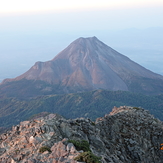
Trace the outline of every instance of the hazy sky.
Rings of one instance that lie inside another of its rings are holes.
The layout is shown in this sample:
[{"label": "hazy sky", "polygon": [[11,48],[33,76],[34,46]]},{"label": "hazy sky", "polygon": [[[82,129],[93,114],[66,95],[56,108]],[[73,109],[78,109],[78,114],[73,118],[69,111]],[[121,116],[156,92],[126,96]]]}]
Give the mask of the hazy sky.
[{"label": "hazy sky", "polygon": [[163,26],[162,16],[163,14],[163,0],[81,0],[45,0],[5,0],[0,3],[0,16],[1,24],[0,28],[6,30],[12,28],[12,30],[17,29],[22,30],[39,29],[37,28],[44,29],[67,30],[79,28],[79,32],[80,30],[105,29],[113,29],[136,28],[143,28]]},{"label": "hazy sky", "polygon": [[0,3],[0,81],[7,77],[14,77],[19,75],[27,70],[38,60],[45,61],[51,59],[70,43],[79,37],[86,37],[97,36],[102,41],[116,50],[153,71],[163,74],[163,70],[161,61],[163,60],[163,23],[162,19],[163,13],[163,0],[56,0],[5,0]]},{"label": "hazy sky", "polygon": [[58,0],[60,1],[52,0],[22,0],[6,0],[2,2],[1,3],[0,8],[0,12],[3,13],[23,12],[43,11],[47,11],[51,10],[54,11],[69,10],[88,9],[105,9],[103,8],[109,9],[113,9],[117,8],[121,9],[123,8],[127,8],[134,7],[132,8],[149,7],[158,7],[161,5],[163,5],[163,1],[161,0],[81,0]]}]

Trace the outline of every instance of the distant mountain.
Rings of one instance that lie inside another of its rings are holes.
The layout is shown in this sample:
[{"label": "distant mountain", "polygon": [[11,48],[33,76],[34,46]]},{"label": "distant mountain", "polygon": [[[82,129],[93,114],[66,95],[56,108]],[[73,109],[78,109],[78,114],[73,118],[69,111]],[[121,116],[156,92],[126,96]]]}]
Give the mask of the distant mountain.
[{"label": "distant mountain", "polygon": [[13,79],[6,79],[1,83],[0,87],[0,91],[1,95],[24,97],[30,97],[40,95],[53,94],[57,94],[81,92],[100,89],[104,89],[114,91],[120,90],[124,91],[128,91],[146,94],[150,95],[163,93],[163,76],[159,75],[148,70],[134,62],[127,57],[119,53],[100,41],[95,37],[88,38],[79,38],[73,42],[53,59],[51,61],[43,62],[36,62],[28,71],[21,75]]}]

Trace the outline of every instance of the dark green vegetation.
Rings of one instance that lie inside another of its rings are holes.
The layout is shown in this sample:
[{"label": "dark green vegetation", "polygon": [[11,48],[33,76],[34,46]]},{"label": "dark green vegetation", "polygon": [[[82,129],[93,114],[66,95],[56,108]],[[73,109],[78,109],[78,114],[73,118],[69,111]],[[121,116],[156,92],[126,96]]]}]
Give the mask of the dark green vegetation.
[{"label": "dark green vegetation", "polygon": [[89,163],[100,163],[100,161],[98,161],[102,158],[98,157],[92,153],[90,149],[89,144],[86,140],[80,140],[82,141],[76,140],[70,140],[67,142],[73,143],[76,148],[78,151],[83,150],[84,152],[78,155],[75,159],[75,160],[84,162]]},{"label": "dark green vegetation", "polygon": [[40,148],[39,151],[40,153],[44,153],[46,151],[51,152],[50,148],[46,146],[44,146]]},{"label": "dark green vegetation", "polygon": [[161,120],[163,120],[163,95],[153,96],[148,96],[140,94],[135,94],[130,92],[118,91],[111,91],[99,90],[95,91],[80,93],[71,94],[63,95],[47,95],[29,99],[24,100],[16,98],[8,97],[0,97],[0,127],[8,127],[14,125],[12,124],[17,124],[21,121],[29,119],[32,115],[44,112],[57,113],[67,118],[86,117],[90,118],[94,121],[97,117],[101,117],[110,112],[114,106],[128,106],[141,107],[150,111],[150,113]]},{"label": "dark green vegetation", "polygon": [[89,145],[89,143],[85,140],[80,140],[82,141],[76,140],[70,140],[67,142],[73,143],[76,148],[78,151],[83,150],[84,152],[89,151],[91,151]]},{"label": "dark green vegetation", "polygon": [[101,163],[99,160],[102,158],[98,157],[91,152],[89,150],[88,152],[84,152],[80,154],[76,157],[75,156],[75,160],[82,162],[91,163]]}]

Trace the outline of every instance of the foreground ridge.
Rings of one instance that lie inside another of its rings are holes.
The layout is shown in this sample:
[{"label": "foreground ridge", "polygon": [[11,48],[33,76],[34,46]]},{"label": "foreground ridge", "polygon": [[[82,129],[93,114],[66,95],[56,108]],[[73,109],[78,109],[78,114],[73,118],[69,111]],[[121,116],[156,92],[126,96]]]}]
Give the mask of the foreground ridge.
[{"label": "foreground ridge", "polygon": [[156,163],[161,163],[163,159],[163,152],[160,148],[160,146],[163,142],[163,124],[160,120],[156,119],[147,111],[141,108],[137,108],[124,106],[118,108],[114,107],[111,113],[99,118],[94,122],[89,119],[80,118],[74,119],[68,119],[68,120],[57,114],[49,114],[48,116],[22,122],[18,125],[12,127],[12,130],[0,135],[0,163],[9,163],[7,162],[18,163],[78,163],[73,159],[81,153],[84,152],[77,149],[75,145],[68,140],[80,141],[84,140],[88,142],[91,150],[93,154],[101,158],[101,163],[126,163],[135,162],[140,163],[142,162],[147,163],[151,162]]}]

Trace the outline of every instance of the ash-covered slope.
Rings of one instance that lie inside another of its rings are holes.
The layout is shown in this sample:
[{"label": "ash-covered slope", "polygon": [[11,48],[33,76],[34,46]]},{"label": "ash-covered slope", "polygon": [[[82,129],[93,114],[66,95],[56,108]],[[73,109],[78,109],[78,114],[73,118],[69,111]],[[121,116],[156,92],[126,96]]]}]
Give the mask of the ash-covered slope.
[{"label": "ash-covered slope", "polygon": [[[14,79],[8,79],[3,82],[3,84],[10,82],[6,88],[8,89],[12,87],[13,81],[17,81],[21,86],[21,80],[25,79],[31,82],[32,81],[35,88],[43,93],[47,94],[52,92],[55,93],[68,93],[101,89],[105,89],[114,91],[119,90],[135,92],[143,93],[148,94],[156,94],[163,93],[163,76],[154,73],[144,68],[123,55],[114,50],[100,41],[95,37],[91,37],[89,38],[80,38],[71,43],[68,47],[58,54],[53,60],[46,62],[38,62],[28,71],[22,75]],[[47,84],[39,84],[40,80]],[[26,86],[22,86],[21,90]],[[4,93],[6,89],[3,87]],[[19,91],[19,85],[18,88]]]},{"label": "ash-covered slope", "polygon": [[[101,163],[110,163],[108,162],[117,163],[162,163],[163,157],[163,152],[160,148],[160,146],[163,142],[163,123],[149,114],[146,110],[139,108],[125,107],[116,108],[109,114],[105,115],[105,117],[99,118],[94,122],[88,119],[81,118],[67,120],[60,116],[55,114],[51,114],[45,117],[22,122],[18,125],[13,127],[12,130],[0,135],[0,162],[3,163],[9,162],[16,163],[63,163],[78,163],[73,159],[82,153],[81,148],[87,152],[86,143],[82,139],[89,143],[91,152],[95,155],[101,157]],[[85,143],[79,147],[75,141],[81,141]],[[71,143],[67,140],[73,140]],[[87,160],[90,159],[88,155]]]}]

